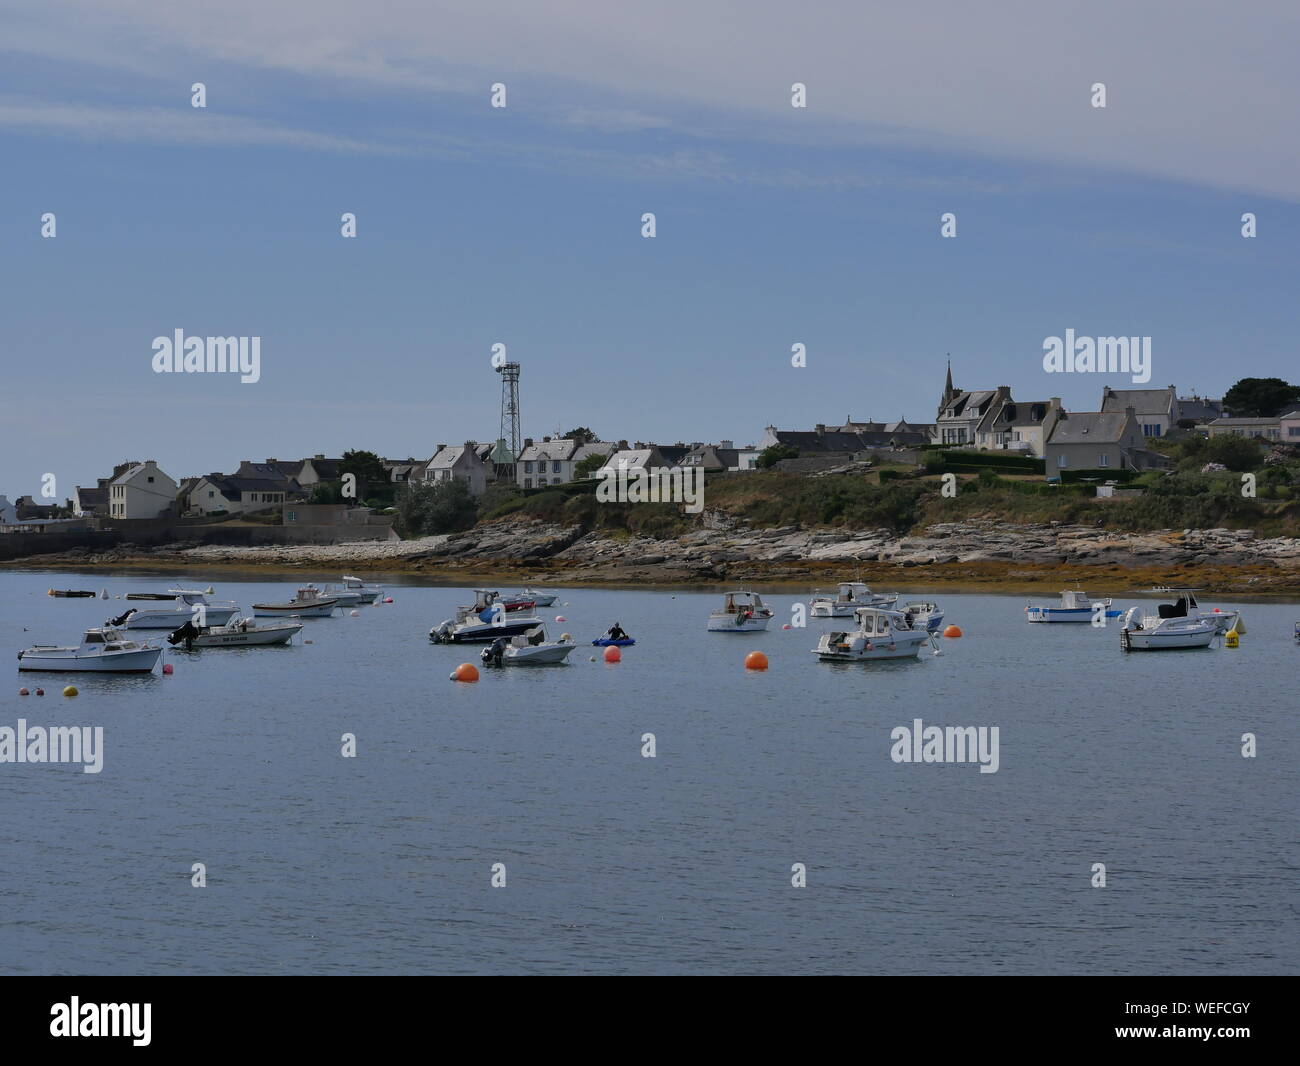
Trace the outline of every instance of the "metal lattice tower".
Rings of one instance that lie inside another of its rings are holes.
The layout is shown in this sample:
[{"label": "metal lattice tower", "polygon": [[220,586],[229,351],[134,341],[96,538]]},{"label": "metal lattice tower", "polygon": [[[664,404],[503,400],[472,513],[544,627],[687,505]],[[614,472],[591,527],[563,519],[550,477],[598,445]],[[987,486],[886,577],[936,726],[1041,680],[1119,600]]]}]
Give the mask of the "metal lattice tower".
[{"label": "metal lattice tower", "polygon": [[499,437],[505,441],[510,451],[510,459],[512,463],[517,460],[521,450],[519,388],[521,365],[515,362],[508,362],[496,367],[496,372],[503,376]]}]

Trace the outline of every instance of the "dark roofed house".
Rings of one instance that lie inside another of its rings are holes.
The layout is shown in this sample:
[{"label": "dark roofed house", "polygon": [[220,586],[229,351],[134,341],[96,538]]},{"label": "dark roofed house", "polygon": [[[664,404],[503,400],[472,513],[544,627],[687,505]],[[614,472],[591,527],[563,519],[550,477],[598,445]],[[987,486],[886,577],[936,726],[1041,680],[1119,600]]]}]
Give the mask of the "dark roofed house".
[{"label": "dark roofed house", "polygon": [[212,514],[217,512],[248,513],[280,507],[288,496],[287,484],[283,479],[255,478],[211,473],[203,477],[197,478],[188,493],[187,514]]}]

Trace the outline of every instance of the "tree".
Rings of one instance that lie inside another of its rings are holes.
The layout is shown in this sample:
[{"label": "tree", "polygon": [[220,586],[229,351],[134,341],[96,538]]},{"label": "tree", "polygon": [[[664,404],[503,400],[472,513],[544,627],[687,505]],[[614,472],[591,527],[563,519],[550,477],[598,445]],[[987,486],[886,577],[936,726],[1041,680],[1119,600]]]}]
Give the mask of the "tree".
[{"label": "tree", "polygon": [[361,450],[344,451],[340,464],[340,474],[352,473],[356,480],[356,499],[362,499],[376,490],[382,495],[388,495],[387,488],[391,483],[391,478],[380,457],[371,451]]},{"label": "tree", "polygon": [[1246,472],[1255,470],[1263,462],[1259,440],[1231,434],[1226,434],[1210,438],[1207,442],[1204,454],[1208,461],[1220,463],[1229,470],[1237,472]]},{"label": "tree", "polygon": [[1300,386],[1290,384],[1282,379],[1274,378],[1243,378],[1236,382],[1223,397],[1223,406],[1233,417],[1274,417],[1289,406],[1300,401]]},{"label": "tree", "polygon": [[416,536],[456,532],[470,528],[474,525],[477,517],[475,501],[466,482],[459,479],[450,479],[433,484],[409,483],[401,487],[396,500],[397,524],[402,535]]},{"label": "tree", "polygon": [[578,445],[590,443],[598,439],[595,433],[587,427],[578,427],[569,431],[564,435],[564,439],[574,440]]},{"label": "tree", "polygon": [[769,469],[781,460],[799,458],[799,452],[797,448],[777,443],[763,450],[755,461],[756,468]]},{"label": "tree", "polygon": [[583,459],[576,464],[573,479],[578,480],[592,476],[608,461],[608,455],[594,454]]}]

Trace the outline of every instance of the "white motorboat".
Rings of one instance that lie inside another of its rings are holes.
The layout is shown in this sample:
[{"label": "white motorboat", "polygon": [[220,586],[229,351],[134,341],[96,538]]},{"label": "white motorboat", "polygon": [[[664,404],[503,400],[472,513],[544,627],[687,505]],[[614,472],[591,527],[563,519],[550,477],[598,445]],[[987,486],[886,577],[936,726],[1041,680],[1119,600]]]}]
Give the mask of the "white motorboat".
[{"label": "white motorboat", "polygon": [[481,659],[487,666],[551,665],[563,663],[577,646],[565,636],[554,642],[546,642],[544,627],[540,625],[529,631],[510,637],[499,637],[481,651]]},{"label": "white motorboat", "polygon": [[346,592],[359,594],[361,604],[370,604],[383,595],[384,585],[366,582],[355,576],[344,575],[342,579],[342,587]]},{"label": "white motorboat", "polygon": [[1120,632],[1120,642],[1122,650],[1171,650],[1209,647],[1217,633],[1214,623],[1188,613],[1186,600],[1181,598],[1173,604],[1158,604],[1156,614],[1150,614],[1144,605],[1132,607],[1125,613]]},{"label": "white motorboat", "polygon": [[156,596],[157,607],[130,608],[120,616],[107,622],[108,626],[130,629],[164,629],[173,630],[191,618],[199,625],[223,625],[239,612],[239,606],[232,601],[213,602],[202,591],[177,588]]},{"label": "white motorboat", "polygon": [[824,633],[813,653],[822,661],[840,661],[853,662],[908,658],[919,656],[921,648],[932,640],[932,634],[924,627],[914,628],[908,615],[903,612],[871,607],[859,607],[855,613],[857,630]]},{"label": "white motorboat", "polygon": [[350,590],[332,585],[326,585],[320,592],[321,597],[335,599],[337,607],[345,610],[363,605],[363,603],[373,601],[364,601],[362,591]]},{"label": "white motorboat", "polygon": [[323,596],[314,585],[299,587],[293,600],[282,603],[265,603],[252,605],[255,615],[262,616],[296,617],[331,617],[339,604],[336,598]]},{"label": "white motorboat", "polygon": [[1175,605],[1185,601],[1185,613],[1190,617],[1194,617],[1210,623],[1214,626],[1216,634],[1223,635],[1234,628],[1240,635],[1247,631],[1239,611],[1218,609],[1206,610],[1199,606],[1195,593],[1202,590],[1194,588],[1166,586],[1157,586],[1150,591],[1161,595],[1174,597]]},{"label": "white motorboat", "polygon": [[816,618],[853,617],[857,609],[864,606],[887,608],[892,607],[898,599],[897,595],[874,593],[865,583],[857,581],[839,583],[835,594],[823,593],[820,589],[815,590],[810,601],[810,615]]},{"label": "white motorboat", "polygon": [[516,593],[510,594],[504,599],[508,603],[530,603],[536,607],[548,607],[553,606],[559,594],[526,588]]},{"label": "white motorboat", "polygon": [[528,610],[514,609],[503,600],[498,592],[490,590],[475,590],[475,601],[473,605],[457,607],[454,618],[446,620],[431,628],[429,636],[433,643],[465,643],[494,641],[499,637],[511,637],[523,634],[543,623]]},{"label": "white motorboat", "polygon": [[937,632],[942,624],[945,614],[944,610],[938,604],[931,602],[912,602],[902,606],[901,611],[908,619],[914,629],[924,629],[931,633]]},{"label": "white motorboat", "polygon": [[739,590],[726,593],[723,605],[709,613],[707,629],[711,632],[749,632],[765,630],[775,613],[756,593]]},{"label": "white motorboat", "polygon": [[1119,618],[1123,612],[1117,609],[1111,609],[1112,602],[1109,598],[1093,600],[1082,589],[1068,589],[1062,591],[1059,606],[1029,605],[1025,607],[1027,621],[1033,623],[1067,622],[1076,623],[1089,623],[1096,617]]},{"label": "white motorboat", "polygon": [[19,671],[123,673],[151,673],[162,654],[162,646],[147,641],[139,642],[131,639],[116,628],[106,627],[86,629],[80,646],[64,647],[49,645],[36,645],[19,653]]},{"label": "white motorboat", "polygon": [[248,618],[238,618],[223,626],[197,627],[190,621],[166,637],[168,643],[174,646],[182,644],[187,651],[194,648],[240,646],[265,646],[286,644],[303,629],[303,624],[295,622],[280,622],[257,626]]}]

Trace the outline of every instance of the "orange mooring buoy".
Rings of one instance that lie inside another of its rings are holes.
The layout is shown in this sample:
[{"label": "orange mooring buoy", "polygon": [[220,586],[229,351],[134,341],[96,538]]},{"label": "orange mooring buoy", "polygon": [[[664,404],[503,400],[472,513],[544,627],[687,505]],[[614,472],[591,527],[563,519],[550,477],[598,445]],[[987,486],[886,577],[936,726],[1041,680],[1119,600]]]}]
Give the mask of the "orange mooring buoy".
[{"label": "orange mooring buoy", "polygon": [[769,664],[767,656],[760,651],[752,651],[746,655],[744,663],[746,669],[754,671],[763,671],[767,669]]},{"label": "orange mooring buoy", "polygon": [[477,682],[479,679],[479,673],[476,667],[470,663],[461,663],[453,672],[450,676],[450,680],[461,682]]},{"label": "orange mooring buoy", "polygon": [[945,629],[943,635],[947,638],[958,638],[962,637],[962,630],[954,624],[950,624]]},{"label": "orange mooring buoy", "polygon": [[621,661],[621,652],[619,647],[615,646],[606,646],[604,653],[604,661],[607,663],[617,663]]}]

